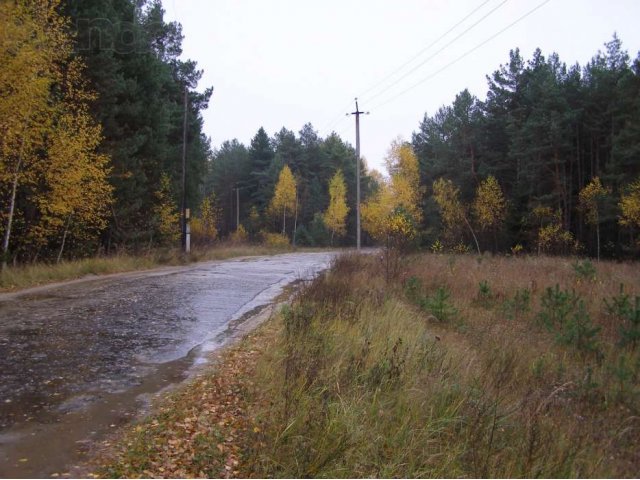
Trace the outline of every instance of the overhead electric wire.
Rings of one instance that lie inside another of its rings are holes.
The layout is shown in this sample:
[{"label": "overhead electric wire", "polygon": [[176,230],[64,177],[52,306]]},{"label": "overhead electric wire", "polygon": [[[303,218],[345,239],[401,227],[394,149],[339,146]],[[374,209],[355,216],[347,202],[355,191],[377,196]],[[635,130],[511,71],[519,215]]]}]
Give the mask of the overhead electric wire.
[{"label": "overhead electric wire", "polygon": [[343,136],[347,131],[348,130],[352,128],[351,126],[348,126],[344,128],[337,134],[341,139]]},{"label": "overhead electric wire", "polygon": [[545,0],[529,11],[505,27],[474,47],[447,64],[416,83],[383,102],[375,105],[373,108],[379,108],[386,105],[406,93],[432,78],[469,55],[483,46],[512,27],[551,1],[552,0]]},{"label": "overhead electric wire", "polygon": [[358,97],[363,97],[395,75],[436,44],[480,9],[492,0],[486,0],[478,6],[436,39],[417,53],[412,57],[378,82],[358,95]]},{"label": "overhead electric wire", "polygon": [[[418,58],[424,53],[430,49],[474,14],[492,0],[485,0],[446,31],[428,45],[422,49],[412,57],[378,82],[357,96],[359,97],[364,96],[397,74],[404,68]],[[331,132],[331,130],[344,121],[344,112],[351,104],[353,100],[350,100],[348,104],[344,107],[328,122],[321,128],[321,131]]]},{"label": "overhead electric wire", "polygon": [[353,100],[350,100],[348,104],[347,104],[341,109],[339,113],[328,122],[325,125],[321,130],[330,133],[330,130],[334,128],[344,120],[345,116],[344,111],[352,104]]},{"label": "overhead electric wire", "polygon": [[369,102],[378,97],[406,78],[408,76],[413,73],[429,61],[434,58],[455,42],[474,28],[510,0],[503,0],[503,1],[455,37],[434,53],[400,77],[385,88],[371,97],[367,98]]}]

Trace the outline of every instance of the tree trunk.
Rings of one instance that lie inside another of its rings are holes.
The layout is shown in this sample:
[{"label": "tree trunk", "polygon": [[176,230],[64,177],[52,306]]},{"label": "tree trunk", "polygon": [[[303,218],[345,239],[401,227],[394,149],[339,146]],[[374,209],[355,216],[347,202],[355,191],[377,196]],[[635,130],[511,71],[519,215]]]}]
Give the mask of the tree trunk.
[{"label": "tree trunk", "polygon": [[23,126],[22,139],[18,155],[18,161],[16,166],[15,175],[12,184],[11,201],[10,199],[9,213],[3,239],[2,252],[2,264],[0,271],[4,271],[6,269],[12,224],[15,211],[15,206],[18,182],[19,182],[19,177],[23,162],[24,150],[26,141],[28,124],[31,114],[31,110],[29,110]]},{"label": "tree trunk", "polygon": [[476,245],[478,254],[481,255],[480,246],[479,248],[479,243],[476,236],[474,231],[471,226],[466,217],[466,215],[463,215],[464,220],[470,231],[472,235]]},{"label": "tree trunk", "polygon": [[64,232],[60,249],[59,254],[58,254],[56,263],[60,263],[65,245],[71,219],[72,215],[69,215],[68,219],[67,220]]},{"label": "tree trunk", "polygon": [[295,206],[294,226],[293,235],[293,245],[295,248],[296,244],[296,237],[297,227],[298,207],[298,200],[297,191],[296,189]]},{"label": "tree trunk", "polygon": [[476,182],[477,183],[478,181],[476,169],[476,165],[475,150],[472,145],[471,147],[470,145],[470,151],[471,169],[471,173],[473,178]]},{"label": "tree trunk", "polygon": [[11,197],[10,201],[9,212],[5,229],[2,248],[2,271],[6,270],[8,253],[11,231],[15,209],[15,205],[17,189],[20,172],[22,165],[22,146],[12,185]]},{"label": "tree trunk", "polygon": [[597,245],[597,260],[599,263],[600,259],[600,237],[599,218],[596,223],[596,227]]},{"label": "tree trunk", "polygon": [[390,264],[389,266],[390,260],[390,248],[389,235],[387,235],[386,238],[385,258],[386,270],[386,282],[389,283],[389,274]]},{"label": "tree trunk", "polygon": [[283,207],[283,229],[282,234],[285,235],[286,235],[286,207]]}]

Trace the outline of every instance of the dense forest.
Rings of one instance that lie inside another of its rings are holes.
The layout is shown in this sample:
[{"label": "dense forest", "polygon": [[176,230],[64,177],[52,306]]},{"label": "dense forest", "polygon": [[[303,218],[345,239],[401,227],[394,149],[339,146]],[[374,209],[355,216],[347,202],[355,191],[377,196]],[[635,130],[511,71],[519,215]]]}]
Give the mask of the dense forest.
[{"label": "dense forest", "polygon": [[[330,204],[330,181],[340,170],[345,186],[344,197],[347,207],[343,220],[345,230],[340,239],[341,244],[352,245],[355,241],[355,202],[356,158],[354,149],[334,133],[325,138],[320,138],[311,124],[305,124],[297,135],[284,127],[271,138],[261,127],[247,147],[236,140],[226,141],[213,154],[209,173],[206,178],[205,190],[216,194],[222,213],[220,217],[220,231],[223,235],[235,230],[238,204],[240,224],[245,226],[248,236],[255,236],[262,230],[280,231],[283,224],[279,214],[271,215],[270,208],[281,172],[286,164],[293,174],[296,188],[298,209],[296,216],[295,202],[291,209],[292,221],[284,231],[293,241],[293,230],[296,229],[295,242],[299,245],[317,246],[330,245],[332,234],[324,216]],[[363,199],[376,188],[377,182],[367,174],[365,165],[361,163],[361,181]],[[339,245],[337,236],[333,244]]]},{"label": "dense forest", "polygon": [[[295,226],[302,244],[326,244],[331,236],[319,214],[329,199],[328,182],[338,168],[350,186],[354,185],[355,152],[336,135],[321,140],[310,124],[304,126],[298,136],[284,128],[271,139],[261,128],[248,149],[234,141],[226,142],[214,153],[203,131],[202,111],[208,107],[214,88],[196,88],[202,75],[195,61],[180,59],[183,36],[180,24],[165,21],[161,1],[103,0],[21,0],[0,5],[2,32],[0,41],[0,189],[4,262],[23,262],[146,249],[154,246],[175,243],[180,231],[184,98],[187,89],[187,204],[195,214],[192,224],[195,241],[209,242],[236,230],[234,188],[239,188],[241,221],[252,240],[259,229],[281,230],[267,212],[282,166],[289,165],[295,176],[298,213],[285,231],[290,235]],[[348,218],[347,238],[354,233],[353,210]],[[349,187],[348,200],[354,206],[355,196]]]},{"label": "dense forest", "polygon": [[212,89],[197,94],[195,87],[201,75],[194,61],[180,61],[182,35],[179,24],[164,22],[161,2],[45,0],[33,1],[22,0],[0,4],[2,27],[0,73],[0,194],[2,201],[3,261],[28,261],[111,252],[123,247],[153,242],[153,234],[161,229],[158,220],[158,199],[162,198],[163,174],[172,181],[166,187],[177,193],[180,180],[184,92],[188,88],[188,172],[190,201],[196,202],[210,156],[209,140],[202,132],[201,112],[207,105]]},{"label": "dense forest", "polygon": [[[576,64],[568,67],[555,53],[545,57],[538,49],[526,63],[517,49],[510,52],[508,63],[487,77],[489,89],[483,102],[465,90],[457,95],[452,105],[440,108],[433,116],[425,116],[411,142],[419,160],[422,184],[428,186],[441,177],[451,180],[459,189],[460,202],[472,205],[480,182],[490,176],[498,180],[507,202],[505,222],[498,235],[497,247],[504,250],[519,244],[535,252],[542,246],[549,253],[575,251],[597,256],[599,248],[607,257],[621,257],[638,251],[634,235],[640,225],[639,197],[640,153],[640,55],[632,62],[616,35],[584,68]],[[424,207],[425,229],[431,242],[440,237],[439,210],[434,197],[427,196]],[[463,232],[461,240],[470,244],[470,233]]]},{"label": "dense forest", "polygon": [[[166,22],[160,0],[19,0],[0,4],[0,177],[2,262],[48,261],[125,251],[139,252],[162,245],[176,245],[180,230],[184,103],[186,91],[187,204],[193,210],[192,229],[194,242],[203,244],[230,237],[237,241],[261,241],[275,235],[286,242],[312,246],[355,244],[355,196],[356,158],[354,148],[334,133],[323,139],[309,122],[297,132],[284,128],[271,135],[261,127],[247,146],[233,138],[213,149],[203,127],[202,111],[216,100],[211,86],[198,86],[202,73],[195,61],[181,59],[182,27],[176,22]],[[402,245],[433,250],[562,253],[624,258],[638,254],[637,232],[640,224],[640,56],[632,61],[616,36],[585,67],[564,64],[555,53],[545,57],[539,50],[526,62],[518,50],[510,51],[509,62],[487,77],[489,88],[484,101],[465,90],[431,116],[425,115],[410,142],[397,141],[390,146],[387,177],[371,171],[361,162],[364,244],[383,243],[403,237]]]},{"label": "dense forest", "polygon": [[[387,179],[373,173],[365,179],[363,224],[368,242],[384,243],[391,237],[405,237],[403,243],[439,251],[464,251],[527,252],[551,254],[581,254],[619,258],[637,255],[639,246],[635,234],[640,226],[640,55],[633,62],[616,36],[585,67],[564,64],[555,53],[546,58],[538,49],[527,62],[517,49],[509,52],[509,62],[487,77],[489,89],[483,102],[464,89],[450,106],[443,106],[432,116],[425,115],[410,142],[393,142],[387,158]],[[354,244],[354,159],[351,148],[334,134],[320,140],[309,124],[296,136],[284,128],[271,139],[260,129],[248,148],[237,141],[226,142],[214,153],[209,188],[218,193],[220,204],[226,214],[221,223],[224,232],[235,229],[233,185],[241,185],[240,222],[249,226],[251,206],[265,213],[281,166],[290,165],[299,180],[301,202],[300,229],[297,236],[300,244],[327,244],[326,229],[319,214],[328,206],[328,178],[340,167],[346,174],[349,220],[344,244]]]}]

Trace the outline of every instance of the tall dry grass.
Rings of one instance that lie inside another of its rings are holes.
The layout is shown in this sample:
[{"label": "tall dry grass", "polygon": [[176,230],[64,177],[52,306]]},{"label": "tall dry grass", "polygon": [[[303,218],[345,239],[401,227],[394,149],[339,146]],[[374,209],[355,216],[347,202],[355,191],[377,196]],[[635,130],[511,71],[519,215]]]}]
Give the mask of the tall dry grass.
[{"label": "tall dry grass", "polygon": [[270,255],[294,250],[289,247],[279,247],[256,245],[220,244],[209,248],[202,247],[194,248],[187,257],[178,249],[156,249],[144,254],[135,255],[131,254],[121,254],[110,256],[95,257],[50,264],[42,263],[14,266],[10,266],[0,273],[0,290],[12,290],[50,283],[80,278],[90,275],[101,275],[148,269],[160,266],[185,265],[194,262],[203,261],[222,260],[235,257],[263,255]]},{"label": "tall dry grass", "polygon": [[[574,260],[551,258],[517,258],[429,255],[417,255],[401,259],[397,275],[389,280],[384,260],[374,256],[343,256],[327,274],[304,288],[290,307],[282,311],[282,336],[262,359],[254,385],[251,412],[261,426],[253,447],[245,451],[243,475],[268,477],[635,477],[640,467],[637,444],[640,434],[640,357],[635,348],[620,346],[620,319],[608,314],[603,300],[618,295],[621,283],[629,293],[640,295],[640,282],[637,265],[602,262],[595,266],[595,276],[581,274]],[[540,320],[541,298],[555,284],[582,297],[592,325],[602,327],[596,336],[597,350],[584,350],[569,342],[559,342],[557,332],[546,329]],[[447,318],[434,316],[439,291],[449,293]],[[515,308],[514,298],[526,291],[530,299],[527,307]]]}]

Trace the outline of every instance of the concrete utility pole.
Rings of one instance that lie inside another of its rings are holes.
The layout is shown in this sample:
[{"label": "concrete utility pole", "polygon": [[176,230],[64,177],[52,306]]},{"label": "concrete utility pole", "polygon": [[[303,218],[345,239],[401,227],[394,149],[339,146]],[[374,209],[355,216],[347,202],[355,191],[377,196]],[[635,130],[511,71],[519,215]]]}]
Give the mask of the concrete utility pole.
[{"label": "concrete utility pole", "polygon": [[187,126],[188,104],[188,87],[185,85],[184,94],[184,107],[183,130],[182,170],[182,203],[181,207],[182,225],[182,247],[184,253],[190,253],[189,209],[187,207],[186,181],[187,179],[186,162],[187,138]]},{"label": "concrete utility pole", "polygon": [[370,113],[359,111],[358,103],[358,99],[355,97],[356,111],[349,113],[345,115],[355,115],[356,123],[356,224],[357,246],[357,250],[360,251],[361,247],[361,232],[360,209],[360,136],[359,117],[362,113],[367,115]]},{"label": "concrete utility pole", "polygon": [[236,232],[240,225],[239,217],[240,219],[239,210],[240,202],[239,191],[248,188],[247,186],[240,186],[242,182],[237,182],[234,187],[231,191],[231,214],[230,218],[232,219],[233,207],[233,192],[235,189],[236,195],[236,201],[235,199],[236,207]]}]

